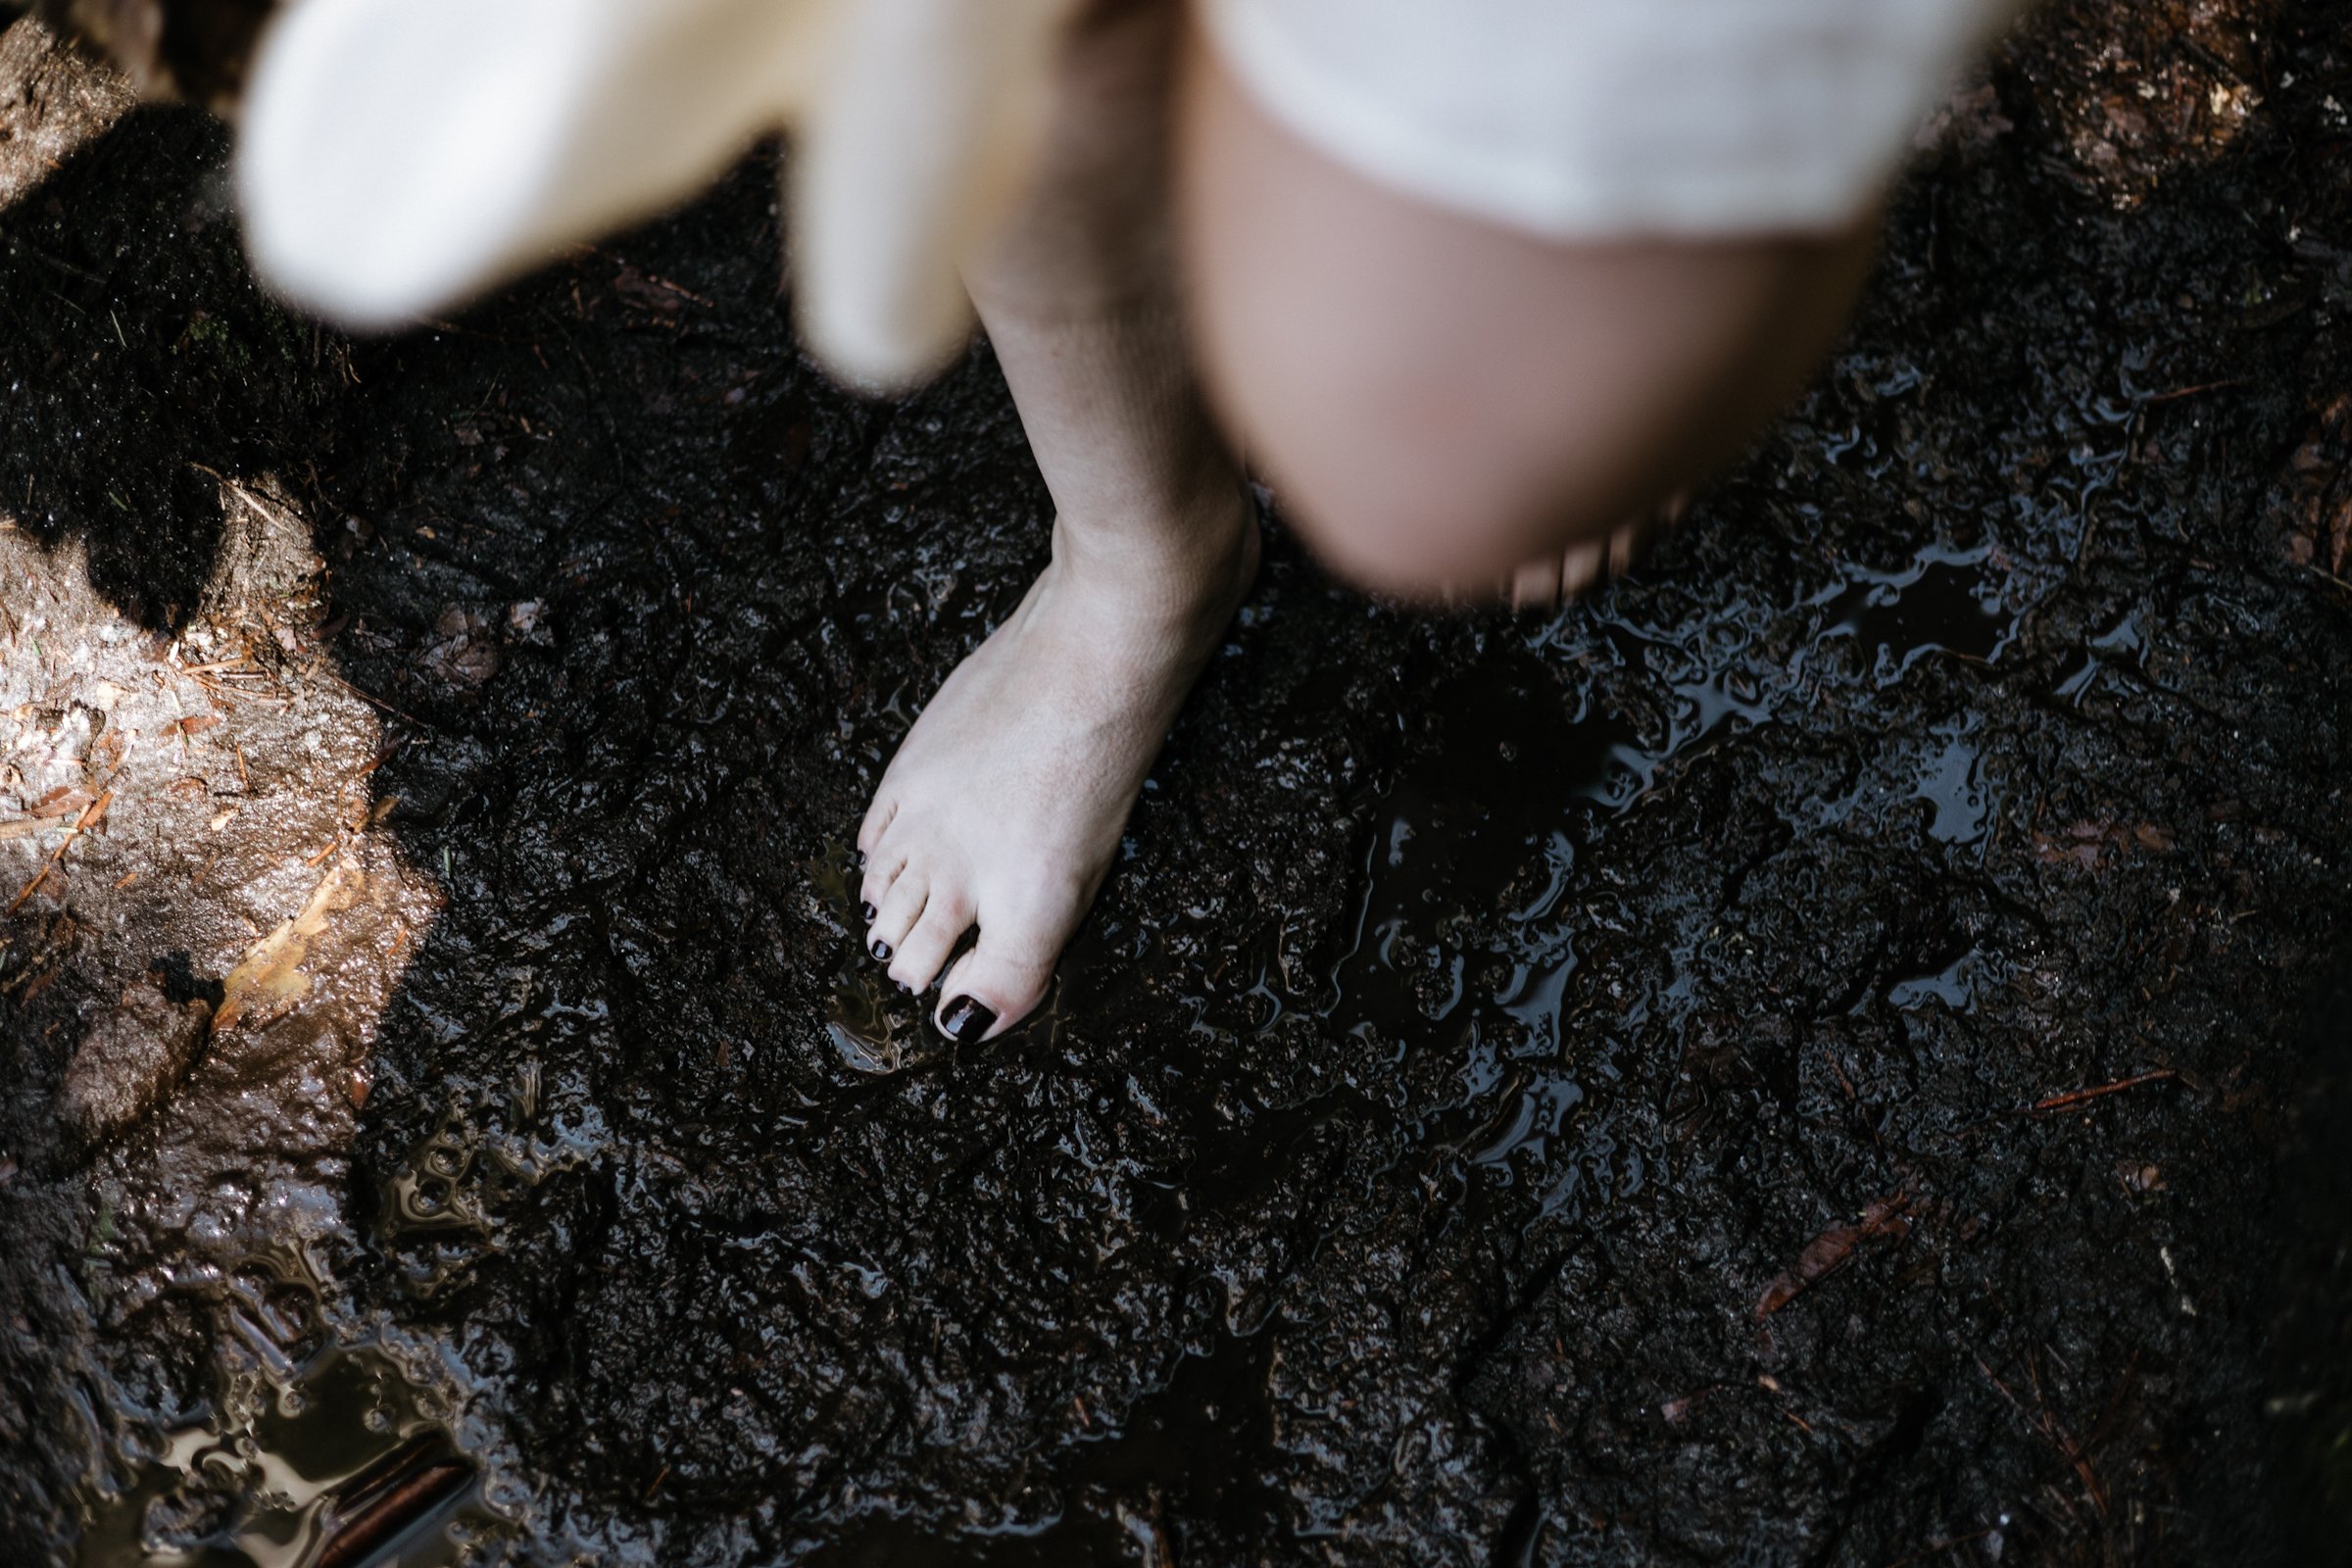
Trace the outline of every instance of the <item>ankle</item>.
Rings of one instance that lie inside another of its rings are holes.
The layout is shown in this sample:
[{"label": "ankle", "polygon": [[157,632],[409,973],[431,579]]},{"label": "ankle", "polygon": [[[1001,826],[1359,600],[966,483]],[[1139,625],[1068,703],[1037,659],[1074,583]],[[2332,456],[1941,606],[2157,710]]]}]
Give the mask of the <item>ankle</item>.
[{"label": "ankle", "polygon": [[1055,516],[1052,556],[1056,573],[1092,594],[1119,601],[1130,613],[1185,621],[1209,609],[1228,613],[1253,560],[1256,533],[1253,504],[1238,480],[1230,485],[1155,511],[1150,526],[1136,526],[1124,517],[1113,523],[1063,513]]}]

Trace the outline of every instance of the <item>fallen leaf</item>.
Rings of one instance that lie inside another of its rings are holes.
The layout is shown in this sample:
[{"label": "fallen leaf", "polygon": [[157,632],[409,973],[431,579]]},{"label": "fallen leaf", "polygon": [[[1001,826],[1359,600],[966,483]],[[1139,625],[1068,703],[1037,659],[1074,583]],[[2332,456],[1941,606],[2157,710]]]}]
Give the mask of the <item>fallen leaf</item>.
[{"label": "fallen leaf", "polygon": [[31,816],[38,818],[55,818],[78,812],[89,804],[94,797],[86,790],[76,787],[60,787],[51,791],[32,804],[29,809]]},{"label": "fallen leaf", "polygon": [[2096,870],[2101,863],[2100,847],[2094,843],[2089,844],[2069,842],[2049,833],[2037,832],[2033,835],[2033,846],[2035,858],[2045,864],[2070,863],[2085,870]]},{"label": "fallen leaf", "polygon": [[351,906],[366,886],[362,872],[338,865],[324,876],[302,910],[255,943],[222,982],[222,1001],[212,1021],[215,1031],[234,1029],[255,1007],[267,1008],[294,1001],[309,991],[310,977],[302,968],[314,941],[326,930],[333,915]]},{"label": "fallen leaf", "polygon": [[503,656],[489,612],[484,608],[451,605],[442,611],[418,659],[423,667],[447,685],[463,690],[478,688],[498,672]]},{"label": "fallen leaf", "polygon": [[1901,1237],[1907,1233],[1910,1223],[1904,1212],[1910,1206],[1909,1195],[1900,1192],[1868,1204],[1857,1222],[1831,1227],[1808,1243],[1792,1267],[1775,1278],[1767,1287],[1754,1309],[1754,1320],[1761,1322],[1797,1296],[1848,1263],[1862,1241],[1884,1236]]}]

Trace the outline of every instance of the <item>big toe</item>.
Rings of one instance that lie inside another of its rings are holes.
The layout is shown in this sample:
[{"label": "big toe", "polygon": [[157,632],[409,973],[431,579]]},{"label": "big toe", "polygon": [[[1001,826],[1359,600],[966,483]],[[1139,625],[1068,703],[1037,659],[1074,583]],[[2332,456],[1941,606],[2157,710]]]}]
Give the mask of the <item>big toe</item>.
[{"label": "big toe", "polygon": [[972,1044],[995,1037],[1027,1015],[1043,998],[1051,982],[1059,942],[1038,941],[1032,933],[992,929],[984,915],[974,947],[951,968],[940,986],[942,1001],[935,1019],[942,1033],[960,1044]]}]

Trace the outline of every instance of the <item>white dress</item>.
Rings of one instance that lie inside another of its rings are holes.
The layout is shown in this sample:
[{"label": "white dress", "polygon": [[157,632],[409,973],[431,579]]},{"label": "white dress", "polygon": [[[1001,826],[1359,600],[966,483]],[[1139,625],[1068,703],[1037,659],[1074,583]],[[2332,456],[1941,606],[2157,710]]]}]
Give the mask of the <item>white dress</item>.
[{"label": "white dress", "polygon": [[[794,294],[808,342],[846,380],[879,386],[915,379],[954,354],[970,323],[956,263],[1005,210],[1036,141],[1056,41],[1078,0],[293,0],[264,35],[247,95],[237,164],[246,233],[259,271],[297,302],[356,326],[390,325],[430,314],[692,194],[765,132],[792,127]],[[1216,48],[1264,108],[1335,159],[1425,199],[1550,235],[1718,234],[1829,226],[1860,212],[1957,62],[2010,8],[2009,0],[1199,0]]]},{"label": "white dress", "polygon": [[1590,239],[1646,235],[1701,236],[1837,227],[1858,216],[1908,149],[1912,130],[1959,66],[2016,8],[2016,0],[1203,0],[1207,25],[1226,64],[1269,114],[1335,160],[1421,198],[1552,237]]}]

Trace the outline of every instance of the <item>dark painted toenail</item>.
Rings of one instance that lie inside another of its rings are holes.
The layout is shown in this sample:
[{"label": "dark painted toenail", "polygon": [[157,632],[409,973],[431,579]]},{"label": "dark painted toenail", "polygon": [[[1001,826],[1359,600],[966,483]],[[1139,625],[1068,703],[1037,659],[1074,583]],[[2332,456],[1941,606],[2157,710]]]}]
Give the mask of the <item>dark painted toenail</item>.
[{"label": "dark painted toenail", "polygon": [[969,997],[956,997],[942,1012],[940,1022],[944,1032],[959,1044],[975,1043],[997,1022],[997,1013]]},{"label": "dark painted toenail", "polygon": [[894,980],[893,984],[901,994],[911,997],[916,989],[906,982]]},{"label": "dark painted toenail", "polygon": [[886,962],[892,957],[893,948],[885,941],[876,937],[871,943],[869,950],[875,959]]},{"label": "dark painted toenail", "polygon": [[878,912],[875,906],[868,902],[861,902],[859,907],[862,918],[869,923],[877,918]]},{"label": "dark painted toenail", "polygon": [[864,868],[866,861],[866,855],[861,851],[854,851],[852,863],[855,868],[860,869]]}]

